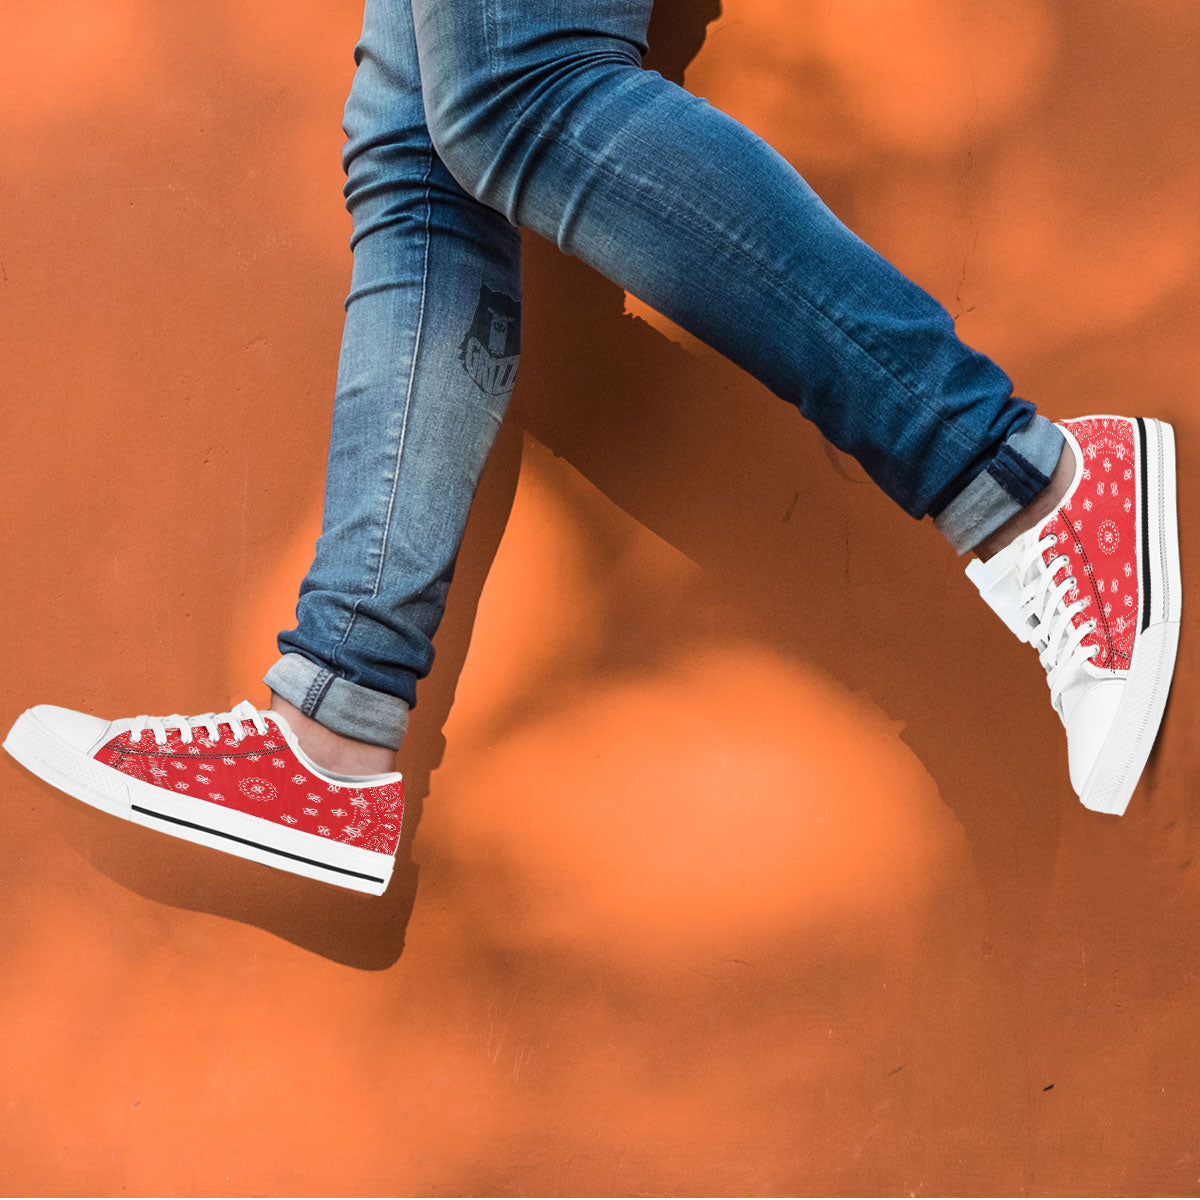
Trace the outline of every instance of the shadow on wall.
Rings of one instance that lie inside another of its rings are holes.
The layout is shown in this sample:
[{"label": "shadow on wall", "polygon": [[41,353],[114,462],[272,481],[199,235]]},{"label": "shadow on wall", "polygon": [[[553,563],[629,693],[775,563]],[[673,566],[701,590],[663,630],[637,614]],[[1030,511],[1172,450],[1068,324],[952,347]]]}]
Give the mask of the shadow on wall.
[{"label": "shadow on wall", "polygon": [[[387,968],[400,956],[417,889],[418,867],[410,854],[431,777],[445,752],[443,729],[453,704],[482,589],[508,519],[520,472],[522,433],[535,431],[536,410],[526,416],[514,405],[497,440],[473,508],[446,615],[436,639],[437,664],[423,685],[401,761],[406,777],[405,830],[392,882],[382,901],[337,893],[282,875],[268,877],[244,863],[181,851],[194,860],[182,874],[171,860],[153,854],[154,838],[142,845],[140,829],[129,839],[83,838],[93,863],[142,894],[184,908],[215,912],[262,927],[338,961],[369,969]],[[570,305],[590,341],[605,346],[609,360],[603,369],[628,376],[682,370],[694,379],[705,372],[686,355],[623,313],[621,290],[527,233],[524,363],[547,354],[538,341],[550,340],[549,362],[572,354],[569,329],[538,339],[540,299],[564,270],[569,272]],[[684,69],[702,46],[707,27],[720,13],[720,3],[659,0],[653,15],[647,66],[682,84]],[[317,505],[286,558],[285,569],[271,571],[271,596],[258,598],[258,608],[287,623],[297,583],[307,564],[321,519]],[[540,396],[548,409],[562,403],[562,418],[595,423],[596,383],[567,378],[528,385],[523,377],[519,390]],[[238,677],[260,676],[271,659],[262,655],[261,628],[255,627],[253,645],[237,647]],[[664,457],[663,474],[679,468]],[[90,813],[78,816],[87,825]]]},{"label": "shadow on wall", "polygon": [[[445,966],[402,984],[450,1013],[425,1045],[458,1086],[460,1013],[508,1005],[487,1050],[514,1090],[477,1128],[538,1129],[529,1160],[450,1155],[427,1187],[485,1193],[594,1187],[601,1160],[613,1189],[847,1191],[901,1178],[934,1191],[1030,1189],[1030,1158],[1062,1146],[1060,1179],[1077,1188],[1080,1162],[1141,1185],[1162,1162],[1158,1097],[1140,1092],[1138,1045],[1162,1066],[1180,1122],[1197,1107],[1182,1071],[1197,924],[1189,805],[1195,746],[1188,635],[1163,736],[1129,816],[1117,822],[1078,811],[1038,664],[997,625],[931,528],[910,522],[789,407],[587,268],[528,236],[522,376],[471,516],[445,619],[402,758],[410,804],[393,884],[381,901],[345,895],[113,824],[40,788],[35,803],[97,868],[143,897],[259,927],[381,986],[415,931]],[[198,711],[265,671],[316,535],[337,328],[328,307],[344,265],[344,225],[333,226],[336,142],[322,123],[348,81],[319,56],[321,17],[302,6],[294,29],[266,31],[231,7],[197,54],[202,91],[170,90],[116,156],[134,183],[114,198],[115,165],[81,156],[67,184],[86,199],[45,250],[84,296],[99,272],[108,297],[74,336],[94,353],[47,355],[27,375],[55,399],[75,477],[47,497],[51,435],[32,424],[15,522],[48,532],[27,558],[66,612],[91,612],[105,633],[63,627],[55,653],[84,679],[66,703],[116,712],[177,709],[184,679]],[[1199,174],[1191,148],[1199,26],[1150,3],[1106,8],[1016,0],[993,9],[935,0],[731,4],[718,25],[716,4],[658,1],[649,63],[751,124],[794,162],[842,219],[948,305],[965,339],[994,355],[1050,416],[1151,408],[1180,430],[1182,506],[1192,503]],[[295,114],[270,58],[249,53],[269,35],[313,71],[319,104]],[[79,545],[79,498],[94,493],[131,519]],[[248,148],[220,96],[248,97],[271,138]],[[1142,1140],[1089,1159],[1090,1138],[1129,1119]],[[32,183],[11,200],[23,245],[37,240]],[[141,72],[183,56],[178,30],[149,47]],[[572,1021],[540,1075],[527,1058]],[[5,252],[6,276],[36,277],[36,262]],[[1042,1063],[1059,1070],[1055,1111],[1043,1097]],[[180,290],[166,306],[143,297],[146,281]],[[194,222],[196,239],[176,247],[162,230]],[[128,378],[138,389],[128,420],[114,422]],[[119,448],[135,464],[127,479],[108,478]],[[724,1082],[754,1076],[726,1113]],[[182,129],[203,140],[200,160],[177,144]],[[1064,1077],[1087,1099],[1066,1110]]]},{"label": "shadow on wall", "polygon": [[[486,738],[497,744],[635,664],[649,676],[700,647],[739,642],[771,650],[785,662],[818,667],[904,725],[902,734],[977,849],[975,867],[986,891],[1022,913],[1038,910],[1051,872],[1060,806],[999,767],[1020,760],[1038,780],[1062,781],[1059,731],[1048,718],[1036,664],[1014,657],[957,575],[959,567],[936,537],[890,508],[852,461],[833,450],[787,406],[594,272],[527,233],[525,342],[521,382],[473,511],[432,675],[424,684],[404,755],[409,804],[404,842],[389,895],[381,902],[321,893],[306,884],[198,854],[183,876],[169,863],[119,839],[99,838],[92,851],[102,866],[137,890],[183,907],[216,909],[359,967],[386,967],[398,956],[418,885],[411,849],[466,655],[477,606],[517,489],[523,435],[551,449],[623,511],[699,565],[703,574],[676,590],[671,628],[646,617],[661,601],[651,576],[624,594],[588,578],[563,603],[588,605],[593,652],[549,669],[476,681],[493,699]],[[907,232],[873,194],[875,184],[893,199],[911,175],[936,204],[966,141],[966,171],[986,172],[1004,161],[1003,123],[1044,101],[1054,41],[1050,18],[1032,4],[1016,24],[1019,65],[963,118],[960,73],[971,70],[969,56],[954,56],[941,74],[924,61],[926,88],[885,92],[859,66],[878,52],[853,49],[845,21],[762,4],[752,20],[729,21],[724,42],[688,84],[751,121],[798,163],[814,162],[807,176],[845,220],[882,229],[894,258],[943,266],[950,256],[929,219]],[[660,2],[655,11],[648,65],[681,83],[719,6]],[[924,51],[937,54],[957,21],[985,48],[988,27],[929,4],[915,16],[952,22]],[[714,696],[712,716],[728,755],[737,758],[739,716]],[[948,228],[958,242],[991,195],[972,190]],[[581,535],[594,547],[615,537],[611,512],[590,513]],[[756,61],[758,88],[734,88],[730,79]],[[982,226],[975,226],[961,272],[979,258]],[[980,673],[1003,680],[1000,696],[978,687]],[[762,57],[787,25],[787,50]],[[277,586],[290,602],[296,581],[290,573]],[[652,713],[653,694],[626,701]],[[1162,294],[1153,277],[1135,288]],[[983,646],[997,657],[993,664],[978,662]]]},{"label": "shadow on wall", "polygon": [[[166,865],[156,880],[113,840],[109,870],[139,889],[185,907],[219,909],[355,966],[385,968],[399,955],[418,883],[410,848],[436,768],[481,594],[517,490],[523,437],[532,437],[581,474],[616,507],[575,515],[576,533],[594,550],[593,574],[565,589],[561,604],[589,612],[589,653],[545,658],[546,627],[530,632],[525,650],[538,666],[522,674],[511,661],[474,683],[492,702],[475,746],[498,745],[636,666],[651,681],[674,661],[725,644],[758,646],[803,670],[815,666],[889,715],[963,827],[984,892],[1015,919],[1040,911],[1051,876],[1065,785],[1060,734],[1045,703],[1037,663],[1015,655],[959,576],[960,566],[937,538],[890,507],[851,460],[828,447],[792,410],[618,288],[533,235],[526,235],[526,337],[520,385],[473,510],[432,674],[423,687],[403,757],[409,798],[406,832],[394,879],[384,902],[314,894],[308,885],[198,855],[185,885]],[[896,22],[927,21],[916,55],[879,83],[880,51],[857,47],[844,18],[762,4],[752,20],[729,20],[720,44],[687,82],[755,125],[792,157],[840,215],[955,308],[965,338],[973,305],[962,298],[970,270],[988,280],[1005,242],[1049,237],[1019,220],[983,225],[981,210],[1005,200],[955,178],[954,161],[985,178],[1004,169],[1011,156],[1004,122],[1036,119],[1051,84],[1056,48],[1052,14],[1035,5],[1017,6],[1006,28],[1010,68],[1000,86],[978,81],[996,50],[988,17],[969,20],[946,6],[918,5]],[[620,541],[614,510],[626,513],[702,569],[682,585],[633,574],[622,591],[613,585]],[[681,83],[718,6],[661,3],[656,7],[647,64]],[[1127,328],[1105,332],[1128,343],[1161,329],[1161,304],[1192,255],[1177,247],[1135,271],[1125,263]],[[1038,392],[1071,398],[1069,354],[1025,367]],[[712,718],[731,761],[755,729],[715,695]],[[1112,301],[1067,317],[1058,342],[1078,345],[1077,327],[1112,322]],[[986,326],[976,344],[1012,340],[1020,392],[1021,330]],[[652,690],[626,695],[632,725],[650,718],[659,699]],[[278,578],[277,613],[290,606],[301,560]],[[1024,181],[1047,194],[1059,184],[1027,168]],[[1003,766],[1016,761],[1041,783],[1033,788]],[[918,200],[943,211],[945,223],[915,214]],[[757,64],[755,89],[735,85],[747,64]],[[565,734],[571,754],[609,753],[609,748],[577,745]],[[515,593],[507,614],[515,622],[530,596]],[[957,36],[984,60],[948,52]],[[830,805],[853,804],[847,788],[835,789]],[[858,816],[868,828],[881,814],[869,804]],[[562,554],[551,532],[538,553]],[[964,116],[961,100],[968,88],[976,99]],[[665,628],[648,609],[672,613]],[[786,32],[786,56],[771,45]],[[927,87],[905,77],[919,67]],[[801,703],[793,719],[812,719]],[[1048,220],[1069,221],[1068,207]]]}]

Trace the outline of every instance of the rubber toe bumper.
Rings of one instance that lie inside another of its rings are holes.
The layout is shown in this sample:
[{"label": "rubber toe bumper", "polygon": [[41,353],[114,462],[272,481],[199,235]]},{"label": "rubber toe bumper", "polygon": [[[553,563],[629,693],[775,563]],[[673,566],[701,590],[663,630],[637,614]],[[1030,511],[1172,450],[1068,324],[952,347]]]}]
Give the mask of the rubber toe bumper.
[{"label": "rubber toe bumper", "polygon": [[34,706],[28,713],[69,746],[85,754],[97,747],[104,732],[108,729],[110,722],[98,717],[59,706],[45,704]]}]

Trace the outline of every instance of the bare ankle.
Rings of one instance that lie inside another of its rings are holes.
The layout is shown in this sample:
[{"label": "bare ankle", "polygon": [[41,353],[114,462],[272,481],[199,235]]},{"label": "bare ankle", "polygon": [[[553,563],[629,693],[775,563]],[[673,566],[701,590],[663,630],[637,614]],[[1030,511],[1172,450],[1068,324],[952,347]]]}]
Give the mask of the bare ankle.
[{"label": "bare ankle", "polygon": [[1069,489],[1075,475],[1075,458],[1070,446],[1064,441],[1058,462],[1052,474],[1049,485],[1027,506],[1015,514],[974,548],[972,552],[985,561],[1011,542],[1020,534],[1030,529],[1051,515],[1059,505]]},{"label": "bare ankle", "polygon": [[360,775],[372,775],[390,772],[395,769],[395,753],[392,749],[361,741],[336,733],[303,713],[295,706],[272,692],[269,710],[279,713],[284,717],[295,734],[301,747],[317,766],[337,774]]}]

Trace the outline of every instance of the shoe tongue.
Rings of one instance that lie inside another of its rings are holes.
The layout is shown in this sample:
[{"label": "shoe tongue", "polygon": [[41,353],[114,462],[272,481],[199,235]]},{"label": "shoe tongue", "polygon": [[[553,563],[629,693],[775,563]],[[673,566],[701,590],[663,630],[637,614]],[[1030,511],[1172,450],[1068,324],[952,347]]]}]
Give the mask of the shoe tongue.
[{"label": "shoe tongue", "polygon": [[979,591],[982,598],[996,613],[1015,636],[1025,642],[1032,642],[1032,626],[1021,616],[1021,583],[1018,563],[1035,532],[1031,530],[1023,533],[987,560],[974,559],[967,565],[965,573]]}]

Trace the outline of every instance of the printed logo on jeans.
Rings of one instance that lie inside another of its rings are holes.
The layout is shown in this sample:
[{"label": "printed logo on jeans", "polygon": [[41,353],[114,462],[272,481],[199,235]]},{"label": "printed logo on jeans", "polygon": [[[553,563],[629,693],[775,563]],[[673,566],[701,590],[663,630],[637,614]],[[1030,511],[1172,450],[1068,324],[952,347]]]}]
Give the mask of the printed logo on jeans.
[{"label": "printed logo on jeans", "polygon": [[490,395],[502,395],[512,391],[515,381],[519,357],[520,337],[520,302],[482,285],[476,309],[469,329],[459,348],[461,360],[466,371],[481,390]]}]

